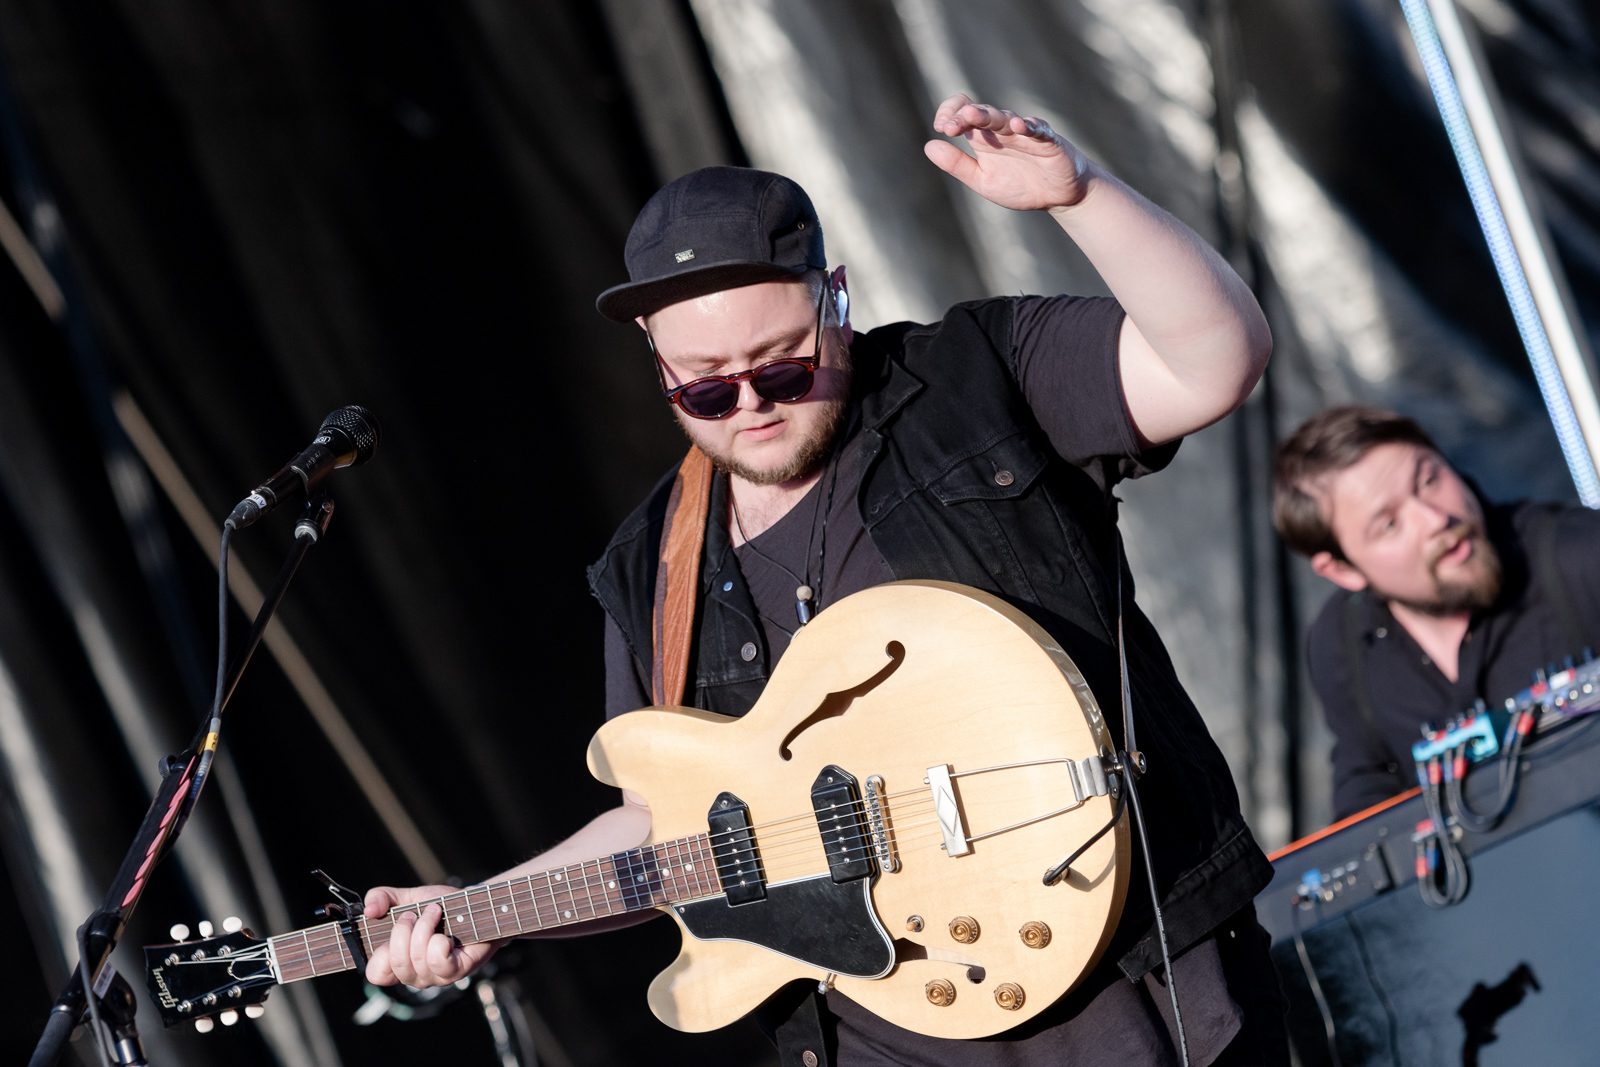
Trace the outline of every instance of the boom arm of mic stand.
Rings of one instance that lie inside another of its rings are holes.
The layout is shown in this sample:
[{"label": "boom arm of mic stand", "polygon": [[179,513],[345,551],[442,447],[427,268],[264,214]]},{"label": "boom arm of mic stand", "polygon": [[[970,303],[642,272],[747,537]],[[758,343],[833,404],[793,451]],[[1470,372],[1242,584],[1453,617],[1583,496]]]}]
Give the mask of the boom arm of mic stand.
[{"label": "boom arm of mic stand", "polygon": [[273,585],[267,594],[243,646],[230,669],[223,699],[224,707],[231,697],[247,665],[257,648],[267,626],[279,605],[303,558],[313,545],[318,542],[328,527],[334,508],[333,500],[325,492],[316,494],[308,503],[304,515],[295,527],[295,545],[285,560]]},{"label": "boom arm of mic stand", "polygon": [[[325,534],[335,505],[325,491],[307,502],[305,513],[295,529],[295,543],[254,620],[246,642],[229,671],[223,697],[215,715],[209,715],[183,756],[164,761],[163,781],[100,907],[89,917],[84,942],[93,958],[89,973],[97,977],[113,953],[144,890],[150,872],[171,849],[207,779],[221,715],[306,553]],[[85,1013],[87,1002],[80,965],[74,972],[52,1009],[45,1028],[29,1062],[29,1067],[55,1067],[72,1031]]]}]

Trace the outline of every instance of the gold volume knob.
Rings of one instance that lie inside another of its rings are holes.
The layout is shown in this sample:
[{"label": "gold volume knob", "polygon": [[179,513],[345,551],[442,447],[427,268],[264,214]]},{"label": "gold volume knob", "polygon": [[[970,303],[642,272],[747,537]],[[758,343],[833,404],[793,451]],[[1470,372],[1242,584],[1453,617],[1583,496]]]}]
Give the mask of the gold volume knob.
[{"label": "gold volume knob", "polygon": [[970,944],[978,940],[981,931],[978,922],[969,916],[957,916],[951,920],[948,927],[951,936],[957,943]]},{"label": "gold volume knob", "polygon": [[953,984],[947,979],[940,978],[929,981],[924,988],[928,1001],[937,1007],[946,1007],[953,1003],[956,996],[956,990]]},{"label": "gold volume knob", "polygon": [[995,993],[996,1002],[1001,1008],[1012,1011],[1020,1009],[1025,1001],[1025,995],[1023,990],[1018,984],[1006,982],[996,988]]},{"label": "gold volume knob", "polygon": [[1024,945],[1030,948],[1041,949],[1047,946],[1051,939],[1051,931],[1045,923],[1037,921],[1028,921],[1020,928],[1019,935]]}]

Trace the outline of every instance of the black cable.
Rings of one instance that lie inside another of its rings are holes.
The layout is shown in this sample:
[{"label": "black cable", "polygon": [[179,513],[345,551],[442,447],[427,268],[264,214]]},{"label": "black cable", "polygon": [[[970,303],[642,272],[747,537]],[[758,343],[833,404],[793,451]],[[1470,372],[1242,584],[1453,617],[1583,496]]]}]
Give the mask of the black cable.
[{"label": "black cable", "polygon": [[[1465,897],[1470,887],[1470,872],[1465,860],[1451,834],[1441,799],[1441,785],[1425,775],[1422,795],[1433,831],[1418,844],[1420,848],[1427,849],[1429,839],[1434,842],[1439,854],[1439,866],[1434,870],[1420,870],[1418,882],[1424,904],[1436,910],[1460,903]],[[1435,883],[1439,869],[1443,871],[1444,885],[1442,889]]]},{"label": "black cable", "polygon": [[230,543],[236,527],[230,518],[225,523],[220,537],[218,571],[218,651],[215,684],[211,713],[213,719],[220,715],[227,680],[227,649],[229,590],[228,573]]},{"label": "black cable", "polygon": [[1103,836],[1115,827],[1122,817],[1126,806],[1127,791],[1119,789],[1116,803],[1111,819],[1078,848],[1059,864],[1045,873],[1042,883],[1047,886],[1055,884],[1069,874],[1072,864]]},{"label": "black cable", "polygon": [[1446,871],[1446,899],[1451,906],[1462,902],[1470,887],[1470,869],[1451,830],[1450,824],[1445,812],[1440,791],[1436,789],[1431,795],[1431,803],[1436,814],[1435,824]]},{"label": "black cable", "polygon": [[[816,495],[806,549],[806,574],[803,578],[786,565],[764,552],[745,532],[731,484],[729,488],[729,502],[737,530],[744,543],[757,557],[786,574],[797,583],[797,592],[803,588],[811,589],[813,601],[820,605],[825,567],[825,554],[828,514],[823,508],[823,497],[820,477],[814,489]],[[816,586],[810,586],[809,552],[811,543],[816,539],[818,513],[822,516],[822,536],[818,551],[819,573]],[[838,457],[845,433],[837,435],[830,457],[832,477],[827,495],[827,509],[831,511],[838,475]],[[758,608],[759,613],[792,639],[799,629],[792,630]],[[815,612],[808,617],[801,617],[800,626],[804,625]]]},{"label": "black cable", "polygon": [[[1183,1067],[1189,1067],[1189,1058],[1185,1033],[1176,991],[1176,983],[1164,923],[1164,919],[1155,882],[1154,871],[1144,818],[1133,780],[1134,776],[1131,772],[1125,775],[1127,792],[1130,798],[1139,832],[1141,847],[1147,870],[1147,880],[1151,897],[1166,978],[1166,983],[1173,1011]],[[1124,752],[1123,760],[1126,767],[1128,757]]]},{"label": "black cable", "polygon": [[1183,1067],[1189,1067],[1189,1056],[1170,953],[1145,823],[1135,785],[1135,779],[1144,769],[1144,762],[1135,745],[1135,731],[1129,673],[1126,651],[1124,617],[1123,547],[1120,531],[1112,529],[1115,550],[1114,569],[1117,597],[1116,635],[1119,664],[1120,695],[1123,714],[1124,748],[1118,757],[1138,829],[1166,979]]},{"label": "black cable", "polygon": [[228,566],[231,541],[235,528],[231,519],[224,524],[220,540],[218,564],[218,643],[216,680],[210,716],[203,730],[205,736],[202,742],[199,762],[190,791],[190,803],[197,799],[207,779],[214,758],[220,727],[220,717],[228,689],[228,619],[229,599]]},{"label": "black cable", "polygon": [[832,508],[839,475],[839,458],[845,442],[850,439],[855,431],[860,412],[858,407],[852,406],[848,422],[836,437],[830,462],[832,469],[827,499],[822,511],[821,537],[818,549],[818,577],[815,589],[815,597],[820,613],[825,577],[825,554],[827,534],[827,527]]},{"label": "black cable", "polygon": [[1513,804],[1520,773],[1521,753],[1531,722],[1525,726],[1523,717],[1531,714],[1520,711],[1512,724],[1516,727],[1512,739],[1497,763],[1499,767],[1499,782],[1492,810],[1486,813],[1479,812],[1472,808],[1465,795],[1464,784],[1467,768],[1465,761],[1465,745],[1459,747],[1456,762],[1462,765],[1462,774],[1452,776],[1446,787],[1446,802],[1459,823],[1469,830],[1482,833],[1494,829],[1504,818]]},{"label": "black cable", "polygon": [[1342,1062],[1338,1053],[1335,1024],[1331,1010],[1310,960],[1303,936],[1300,921],[1300,898],[1290,901],[1296,950],[1304,973],[1323,1022],[1327,1047],[1332,1067],[1342,1067]]},{"label": "black cable", "polygon": [[1417,844],[1419,861],[1418,878],[1419,892],[1425,905],[1436,910],[1448,907],[1448,901],[1437,885],[1439,867],[1443,864],[1443,856],[1437,840],[1441,825],[1435,815],[1435,806],[1430,803],[1431,787],[1426,774],[1426,764],[1421,764],[1422,786],[1421,795],[1434,832],[1430,835],[1423,835]]},{"label": "black cable", "polygon": [[[99,999],[94,990],[93,976],[89,972],[87,944],[88,922],[79,927],[77,932],[78,946],[80,951],[79,970],[91,1017],[90,1026],[94,1034],[95,1046],[104,1067],[113,1067],[104,1043],[103,1029],[104,1025],[99,1012]],[[110,966],[110,960],[106,959],[105,966]]]}]

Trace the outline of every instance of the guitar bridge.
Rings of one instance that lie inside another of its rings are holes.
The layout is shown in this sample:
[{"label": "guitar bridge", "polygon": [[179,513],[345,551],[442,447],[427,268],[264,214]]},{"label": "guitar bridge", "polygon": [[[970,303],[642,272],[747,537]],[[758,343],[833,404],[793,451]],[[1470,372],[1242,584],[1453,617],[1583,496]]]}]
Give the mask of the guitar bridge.
[{"label": "guitar bridge", "polygon": [[871,775],[865,782],[865,803],[871,848],[883,873],[895,873],[898,869],[898,858],[890,840],[887,829],[884,804],[884,781],[881,776]]}]

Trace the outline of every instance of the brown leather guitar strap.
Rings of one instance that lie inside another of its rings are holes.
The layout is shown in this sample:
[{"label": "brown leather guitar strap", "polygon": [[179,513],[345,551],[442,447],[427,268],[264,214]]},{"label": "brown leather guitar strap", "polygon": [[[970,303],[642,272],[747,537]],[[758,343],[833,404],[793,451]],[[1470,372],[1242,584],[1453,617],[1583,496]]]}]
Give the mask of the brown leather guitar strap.
[{"label": "brown leather guitar strap", "polygon": [[699,577],[711,492],[712,463],[698,447],[692,446],[679,468],[668,501],[662,533],[652,620],[652,700],[657,707],[679,705],[683,702],[688,672]]},{"label": "brown leather guitar strap", "polygon": [[[669,496],[662,533],[652,621],[652,700],[656,706],[681,705],[685,697],[699,576],[711,496],[712,462],[696,447],[691,447],[680,468]],[[833,1067],[833,1044],[823,1020],[830,1017],[824,997],[809,983],[792,983],[787,994],[799,994],[799,1000],[785,1000],[781,995],[768,1007],[763,1027],[778,1047],[780,1067]]]}]

